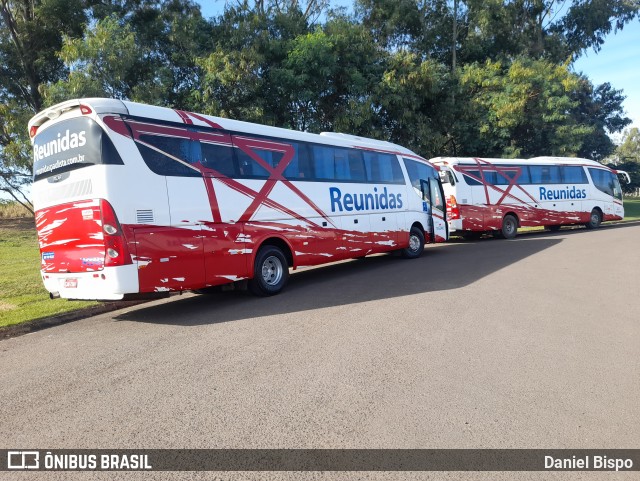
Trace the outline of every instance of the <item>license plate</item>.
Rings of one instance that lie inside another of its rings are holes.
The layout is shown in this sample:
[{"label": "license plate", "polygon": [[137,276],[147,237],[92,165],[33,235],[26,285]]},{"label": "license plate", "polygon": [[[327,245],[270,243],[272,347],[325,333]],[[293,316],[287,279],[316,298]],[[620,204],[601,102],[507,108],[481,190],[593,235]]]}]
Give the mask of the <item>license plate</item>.
[{"label": "license plate", "polygon": [[64,281],[64,288],[77,288],[78,280],[77,278],[66,278]]}]

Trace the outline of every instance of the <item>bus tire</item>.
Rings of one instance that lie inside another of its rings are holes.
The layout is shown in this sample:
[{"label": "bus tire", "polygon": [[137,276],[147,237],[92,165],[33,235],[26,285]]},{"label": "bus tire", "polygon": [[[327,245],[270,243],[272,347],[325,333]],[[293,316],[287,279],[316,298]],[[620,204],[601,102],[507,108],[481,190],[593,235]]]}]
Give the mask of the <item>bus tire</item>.
[{"label": "bus tire", "polygon": [[511,214],[507,214],[503,220],[501,232],[503,239],[511,239],[515,238],[517,234],[518,224],[517,220],[515,216]]},{"label": "bus tire", "polygon": [[599,210],[594,208],[591,212],[589,222],[586,223],[585,226],[588,229],[597,229],[600,225],[602,221],[602,216]]},{"label": "bus tire", "polygon": [[289,276],[288,264],[285,256],[281,249],[272,245],[265,245],[260,248],[255,259],[253,277],[248,284],[249,289],[254,295],[261,296],[271,296],[277,294],[284,288]]},{"label": "bus tire", "polygon": [[421,229],[415,226],[411,228],[409,235],[409,244],[407,248],[402,249],[402,255],[404,258],[411,259],[417,258],[421,256],[423,252],[425,244],[425,238],[423,233]]}]

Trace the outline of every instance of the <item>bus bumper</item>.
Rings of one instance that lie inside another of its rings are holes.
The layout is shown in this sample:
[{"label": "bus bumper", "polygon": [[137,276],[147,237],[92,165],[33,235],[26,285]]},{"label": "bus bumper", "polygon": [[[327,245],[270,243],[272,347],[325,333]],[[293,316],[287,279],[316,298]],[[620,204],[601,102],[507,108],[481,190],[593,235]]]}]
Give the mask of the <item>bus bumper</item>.
[{"label": "bus bumper", "polygon": [[139,288],[138,279],[137,264],[115,267],[107,267],[100,271],[75,273],[51,273],[41,272],[45,287],[49,292],[52,298],[58,298],[81,300],[122,300],[126,294],[137,293]]}]

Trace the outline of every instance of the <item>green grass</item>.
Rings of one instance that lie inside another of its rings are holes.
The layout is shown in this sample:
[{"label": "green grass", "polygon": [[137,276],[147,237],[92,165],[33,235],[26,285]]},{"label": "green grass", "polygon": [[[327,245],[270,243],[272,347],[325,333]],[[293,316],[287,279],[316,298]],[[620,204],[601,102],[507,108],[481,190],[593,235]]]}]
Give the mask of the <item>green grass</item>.
[{"label": "green grass", "polygon": [[95,302],[72,302],[60,299],[50,300],[48,293],[45,289],[40,274],[40,256],[33,218],[7,219],[0,218],[0,327],[16,324],[74,310],[96,304]]},{"label": "green grass", "polygon": [[624,197],[624,204],[625,216],[624,220],[627,221],[640,220],[640,198],[636,197]]}]

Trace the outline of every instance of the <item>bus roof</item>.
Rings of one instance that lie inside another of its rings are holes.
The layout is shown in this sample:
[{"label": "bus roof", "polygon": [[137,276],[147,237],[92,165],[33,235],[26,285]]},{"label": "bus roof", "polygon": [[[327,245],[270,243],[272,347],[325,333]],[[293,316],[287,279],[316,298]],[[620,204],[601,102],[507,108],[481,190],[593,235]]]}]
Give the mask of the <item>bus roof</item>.
[{"label": "bus roof", "polygon": [[499,165],[513,165],[514,163],[528,165],[548,165],[552,164],[561,165],[583,165],[610,168],[594,160],[582,158],[572,157],[542,156],[538,156],[530,159],[510,158],[459,157],[438,157],[428,160],[432,163],[439,165],[454,165],[458,164],[473,165],[477,165],[478,162]]},{"label": "bus roof", "polygon": [[[399,145],[389,142],[351,135],[331,132],[324,132],[320,134],[315,134],[259,124],[200,114],[189,115],[189,121],[195,125],[209,127],[216,125],[226,130],[302,141],[348,147],[353,147],[411,155],[426,160],[412,151]],[[152,119],[161,121],[185,123],[184,113],[170,108],[154,106],[135,102],[114,99],[100,98],[86,98],[66,101],[45,109],[31,118],[28,124],[30,132],[65,113],[75,109],[82,109],[83,106],[88,107],[95,113],[100,114],[112,113]]]}]

